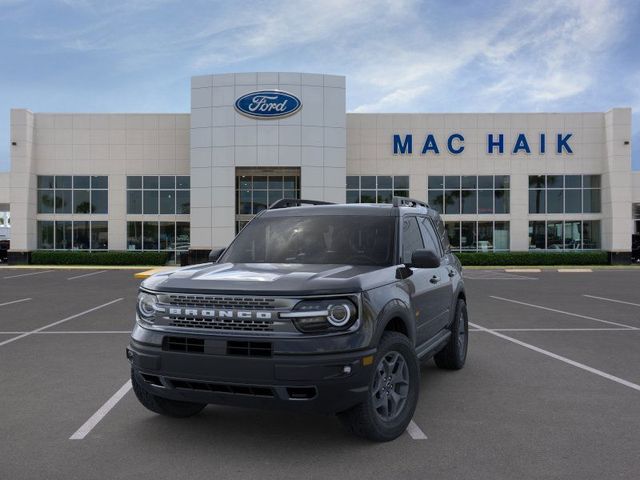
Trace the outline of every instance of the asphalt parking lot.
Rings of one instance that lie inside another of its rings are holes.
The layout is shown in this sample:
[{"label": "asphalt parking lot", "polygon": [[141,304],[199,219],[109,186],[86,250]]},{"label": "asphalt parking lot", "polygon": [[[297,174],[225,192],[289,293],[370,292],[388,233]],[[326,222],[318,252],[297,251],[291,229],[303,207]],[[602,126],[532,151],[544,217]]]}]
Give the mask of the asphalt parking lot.
[{"label": "asphalt parking lot", "polygon": [[212,406],[194,418],[179,420],[156,416],[140,406],[127,385],[129,370],[124,351],[132,324],[138,283],[131,270],[78,270],[14,269],[3,267],[0,271],[0,479],[241,478],[280,479],[288,478],[517,479],[637,479],[640,467],[640,270],[598,270],[588,273],[507,273],[503,271],[465,270],[472,332],[467,366],[459,372],[442,372],[430,361],[423,365],[420,401],[414,419],[416,429],[387,444],[373,444],[350,436],[335,418]]}]

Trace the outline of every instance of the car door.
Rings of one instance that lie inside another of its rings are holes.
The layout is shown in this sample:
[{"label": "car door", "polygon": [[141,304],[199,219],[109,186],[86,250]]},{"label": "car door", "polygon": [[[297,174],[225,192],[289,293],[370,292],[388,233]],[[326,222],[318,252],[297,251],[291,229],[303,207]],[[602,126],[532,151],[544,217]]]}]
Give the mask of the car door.
[{"label": "car door", "polygon": [[441,258],[441,266],[435,270],[436,279],[431,280],[436,283],[434,291],[438,293],[433,300],[431,307],[434,311],[433,330],[430,334],[435,334],[440,330],[448,326],[450,318],[450,312],[453,299],[453,278],[456,273],[454,269],[444,261],[444,256],[445,252],[443,246],[440,241],[434,224],[430,218],[426,217],[419,217],[419,223],[422,235],[424,240],[425,248],[433,251]]},{"label": "car door", "polygon": [[[437,306],[440,288],[438,277],[438,269],[424,269],[411,267],[412,275],[405,279],[406,285],[412,303],[411,307],[416,319],[416,344],[420,345],[432,337],[438,330],[435,322],[439,320],[441,306]],[[402,216],[401,262],[410,265],[412,254],[415,250],[424,248],[424,240],[418,222],[418,217],[414,216]]]}]

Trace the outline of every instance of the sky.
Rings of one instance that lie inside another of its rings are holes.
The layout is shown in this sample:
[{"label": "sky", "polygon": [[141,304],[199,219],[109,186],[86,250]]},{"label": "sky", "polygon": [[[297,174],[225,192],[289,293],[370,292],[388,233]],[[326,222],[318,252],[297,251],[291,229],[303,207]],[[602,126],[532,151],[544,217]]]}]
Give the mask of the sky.
[{"label": "sky", "polygon": [[640,170],[640,2],[633,0],[529,0],[525,1],[399,0],[227,1],[113,0],[0,0],[0,139],[0,171],[9,169],[9,108],[28,108],[35,112],[189,112],[190,76],[201,74],[252,71],[296,71],[341,74],[347,76],[347,110],[353,112],[485,112],[606,111],[613,107],[633,107],[632,148],[634,169]]}]

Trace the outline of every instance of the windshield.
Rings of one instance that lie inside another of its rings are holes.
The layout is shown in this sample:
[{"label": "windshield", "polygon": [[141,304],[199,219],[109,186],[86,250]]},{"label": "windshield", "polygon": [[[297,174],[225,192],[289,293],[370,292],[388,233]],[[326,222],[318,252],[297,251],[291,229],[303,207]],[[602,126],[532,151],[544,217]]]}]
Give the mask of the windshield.
[{"label": "windshield", "polygon": [[241,232],[225,253],[219,262],[246,263],[336,264],[388,266],[394,263],[395,217],[379,216],[334,216],[322,215],[306,217],[259,217],[250,222]]}]

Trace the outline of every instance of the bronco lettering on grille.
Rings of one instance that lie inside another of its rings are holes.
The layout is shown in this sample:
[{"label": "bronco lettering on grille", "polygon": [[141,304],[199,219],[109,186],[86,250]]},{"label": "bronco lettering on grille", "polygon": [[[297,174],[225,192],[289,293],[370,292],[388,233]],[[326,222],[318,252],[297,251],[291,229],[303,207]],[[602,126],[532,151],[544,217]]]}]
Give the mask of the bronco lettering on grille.
[{"label": "bronco lettering on grille", "polygon": [[253,319],[268,320],[272,319],[273,313],[266,311],[258,311],[228,310],[206,309],[188,308],[170,307],[168,310],[169,315],[175,316],[186,317],[220,318],[243,319]]}]

